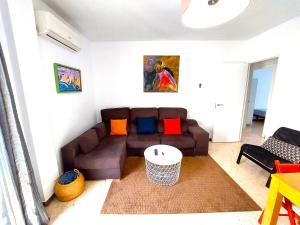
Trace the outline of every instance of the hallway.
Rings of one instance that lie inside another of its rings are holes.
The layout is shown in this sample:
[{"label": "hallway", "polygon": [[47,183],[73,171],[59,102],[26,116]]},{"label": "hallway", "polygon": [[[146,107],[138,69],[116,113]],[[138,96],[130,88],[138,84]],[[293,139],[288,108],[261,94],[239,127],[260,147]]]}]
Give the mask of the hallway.
[{"label": "hallway", "polygon": [[241,142],[251,144],[260,145],[263,143],[264,139],[262,136],[263,129],[264,125],[264,121],[259,121],[259,120],[257,121],[253,121],[253,122],[251,126],[247,126],[243,129],[242,133]]}]

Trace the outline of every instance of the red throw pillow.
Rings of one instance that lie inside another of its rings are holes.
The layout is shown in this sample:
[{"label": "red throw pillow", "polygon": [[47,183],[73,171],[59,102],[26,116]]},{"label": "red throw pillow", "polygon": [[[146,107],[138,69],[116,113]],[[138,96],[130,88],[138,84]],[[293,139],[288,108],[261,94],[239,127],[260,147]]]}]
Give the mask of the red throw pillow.
[{"label": "red throw pillow", "polygon": [[182,133],[181,128],[180,119],[179,117],[177,118],[167,119],[163,119],[164,129],[164,134],[180,134]]}]

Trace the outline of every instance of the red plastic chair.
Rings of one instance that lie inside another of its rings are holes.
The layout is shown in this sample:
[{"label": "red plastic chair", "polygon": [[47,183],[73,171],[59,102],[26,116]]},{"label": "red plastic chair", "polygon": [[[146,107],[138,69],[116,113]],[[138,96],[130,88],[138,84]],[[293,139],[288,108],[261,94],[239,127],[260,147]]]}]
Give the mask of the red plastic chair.
[{"label": "red plastic chair", "polygon": [[[288,199],[284,197],[284,199],[281,206],[287,210],[287,214],[279,214],[279,216],[288,216],[291,225],[300,225],[300,214],[297,214],[294,209],[296,209],[296,207],[292,205],[292,204]],[[280,162],[279,160],[275,160],[274,162],[276,169],[277,173],[291,173],[300,172],[300,164],[280,164]],[[260,225],[262,222],[264,212],[264,209],[258,221]],[[298,208],[297,211],[299,210]]]}]

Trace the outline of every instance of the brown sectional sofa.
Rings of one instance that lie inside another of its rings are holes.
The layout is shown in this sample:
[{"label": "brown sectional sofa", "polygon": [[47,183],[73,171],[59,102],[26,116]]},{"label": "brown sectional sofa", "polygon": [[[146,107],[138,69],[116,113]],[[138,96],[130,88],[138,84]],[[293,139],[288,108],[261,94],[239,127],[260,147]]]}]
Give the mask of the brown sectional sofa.
[{"label": "brown sectional sofa", "polygon": [[[165,144],[174,146],[181,150],[184,155],[208,155],[208,150],[209,134],[197,124],[196,120],[187,119],[187,110],[183,108],[113,108],[111,109],[105,109],[101,110],[102,121],[66,145],[62,149],[62,156],[64,171],[67,171],[76,168],[82,171],[86,179],[105,179],[109,178],[116,179],[121,179],[122,173],[127,156],[142,156],[145,149],[151,145],[160,144]],[[157,132],[154,134],[137,134],[137,130],[135,121],[137,117],[155,117],[157,121]],[[165,118],[173,118],[180,116],[182,135],[163,135],[163,124],[162,120]],[[128,119],[127,128],[128,136],[110,136],[110,119]]]}]

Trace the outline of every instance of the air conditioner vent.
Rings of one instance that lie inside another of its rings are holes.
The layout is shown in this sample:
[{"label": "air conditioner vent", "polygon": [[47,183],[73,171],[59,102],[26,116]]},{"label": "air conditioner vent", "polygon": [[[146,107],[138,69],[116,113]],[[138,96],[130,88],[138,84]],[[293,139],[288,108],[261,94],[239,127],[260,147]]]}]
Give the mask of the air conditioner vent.
[{"label": "air conditioner vent", "polygon": [[62,21],[49,12],[48,11],[44,11],[38,10],[40,11],[36,11],[36,16],[37,30],[39,35],[44,36],[59,43],[60,44],[76,52],[80,50],[82,46],[79,35],[74,31],[67,25]]}]

